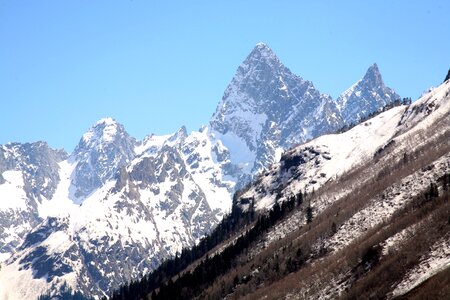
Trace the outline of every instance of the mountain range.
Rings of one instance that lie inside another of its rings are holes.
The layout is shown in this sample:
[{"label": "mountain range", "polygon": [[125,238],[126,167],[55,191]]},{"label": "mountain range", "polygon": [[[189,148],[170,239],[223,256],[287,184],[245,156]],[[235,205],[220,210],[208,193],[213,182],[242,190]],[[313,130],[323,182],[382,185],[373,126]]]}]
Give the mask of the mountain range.
[{"label": "mountain range", "polygon": [[[123,126],[111,118],[101,119],[85,133],[72,153],[50,148],[45,142],[27,143],[11,143],[0,146],[0,299],[31,299],[48,292],[56,294],[66,286],[96,298],[107,295],[116,288],[155,269],[165,260],[196,244],[215,227],[232,210],[233,194],[272,169],[274,163],[285,160],[294,147],[322,135],[335,132],[346,125],[356,124],[387,105],[399,102],[400,96],[384,85],[377,64],[370,66],[364,77],[335,100],[317,90],[312,83],[294,74],[284,66],[267,45],[259,42],[239,67],[210,121],[197,131],[188,133],[183,126],[175,133],[163,136],[150,135],[139,141],[129,135]],[[302,171],[302,176],[317,171],[307,176],[317,187],[348,170],[342,166],[339,172],[314,169]],[[336,145],[328,144],[317,154],[313,151],[307,155],[323,156],[318,165],[342,142],[336,141]],[[263,199],[256,202],[257,207],[271,207],[273,199]],[[261,186],[261,190],[271,190],[274,184]],[[363,160],[365,156],[359,156],[355,164]],[[311,188],[303,184],[299,188]],[[251,197],[259,198],[255,192]]]},{"label": "mountain range", "polygon": [[194,247],[167,261],[151,273],[116,290],[110,299],[309,299],[449,299],[450,292],[450,78],[412,104],[391,107],[380,113],[341,133],[324,135],[285,151],[280,160],[255,177],[252,183],[235,194],[232,210],[207,237]]}]

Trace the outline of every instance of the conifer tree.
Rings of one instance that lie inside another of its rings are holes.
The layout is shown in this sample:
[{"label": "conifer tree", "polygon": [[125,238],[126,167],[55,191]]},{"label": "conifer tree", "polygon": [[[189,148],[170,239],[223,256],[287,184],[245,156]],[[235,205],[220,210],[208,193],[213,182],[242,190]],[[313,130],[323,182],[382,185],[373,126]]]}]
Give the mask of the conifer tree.
[{"label": "conifer tree", "polygon": [[311,204],[309,204],[306,210],[306,220],[308,224],[312,222],[313,216],[312,207],[309,205]]}]

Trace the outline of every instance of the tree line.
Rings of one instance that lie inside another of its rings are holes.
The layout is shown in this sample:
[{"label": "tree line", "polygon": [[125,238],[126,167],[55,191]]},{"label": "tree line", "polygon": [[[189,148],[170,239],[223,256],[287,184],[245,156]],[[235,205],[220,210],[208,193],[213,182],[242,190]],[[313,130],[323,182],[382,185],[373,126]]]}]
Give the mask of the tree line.
[{"label": "tree line", "polygon": [[[154,300],[161,299],[190,299],[200,294],[204,288],[210,284],[219,276],[225,273],[233,267],[236,262],[236,258],[265,232],[297,207],[302,205],[305,195],[300,192],[289,197],[281,203],[277,201],[267,213],[257,214],[254,208],[254,199],[249,199],[250,206],[248,210],[244,211],[236,204],[238,200],[237,193],[233,199],[232,212],[223,219],[211,234],[201,239],[200,243],[189,249],[183,249],[181,253],[172,258],[165,261],[156,269],[141,279],[122,286],[111,295],[111,300],[141,299],[150,298]],[[201,258],[209,251],[232,236],[240,230],[251,223],[255,224],[221,252],[211,257],[206,256],[193,270],[179,275],[184,270],[192,263]],[[312,221],[312,208],[308,204],[307,213],[307,223]]]}]

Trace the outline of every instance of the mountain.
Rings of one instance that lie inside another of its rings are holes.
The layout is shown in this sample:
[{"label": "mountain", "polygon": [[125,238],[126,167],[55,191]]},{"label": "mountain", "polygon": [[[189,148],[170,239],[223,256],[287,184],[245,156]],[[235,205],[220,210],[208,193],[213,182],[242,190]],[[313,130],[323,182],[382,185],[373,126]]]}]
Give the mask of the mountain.
[{"label": "mountain", "polygon": [[401,99],[399,95],[395,93],[395,91],[390,88],[385,86],[378,68],[377,64],[373,64],[367,71],[364,77],[339,96],[336,101],[338,106],[344,123],[348,125],[352,123],[356,124],[362,119],[366,117],[371,113],[382,107]]},{"label": "mountain", "polygon": [[[6,290],[3,295],[18,299],[28,299],[44,293],[48,290],[56,292],[65,285],[81,291],[85,295],[100,296],[112,288],[153,269],[166,258],[173,256],[183,248],[192,245],[208,232],[218,221],[225,211],[223,198],[229,199],[230,189],[225,179],[214,184],[208,180],[208,176],[215,176],[219,167],[213,164],[212,153],[203,151],[214,148],[205,137],[206,131],[188,136],[184,128],[172,135],[163,137],[149,136],[141,142],[136,142],[123,130],[123,126],[111,119],[105,119],[98,122],[84,134],[74,152],[64,160],[59,162],[59,183],[52,195],[38,203],[34,218],[39,219],[24,237],[20,246],[15,248],[12,257],[7,261],[0,274],[0,281]],[[201,188],[195,179],[201,177],[200,184],[205,181],[216,189]],[[210,206],[206,198],[207,192],[210,200],[215,206]]]},{"label": "mountain", "polygon": [[341,127],[342,123],[336,104],[328,95],[321,94],[311,83],[294,74],[284,66],[270,48],[263,43],[259,43],[239,67],[234,77],[225,92],[210,122],[210,126],[216,136],[232,154],[239,153],[232,158],[232,162],[241,167],[243,174],[255,174],[280,157],[282,150],[327,132],[332,132]]},{"label": "mountain", "polygon": [[0,249],[0,261],[2,261],[15,251],[22,241],[23,237],[36,226],[42,221],[36,213],[40,203],[54,194],[60,181],[59,171],[59,167],[58,163],[68,156],[63,150],[53,150],[44,142],[22,144],[14,143],[0,146]]},{"label": "mountain", "polygon": [[72,180],[72,184],[76,187],[73,196],[76,198],[82,198],[87,196],[95,190],[102,186],[107,180],[112,178],[120,168],[128,164],[134,156],[135,139],[130,137],[122,125],[111,118],[106,118],[100,120],[91,128],[82,137],[71,156],[71,161],[77,161],[77,163]]},{"label": "mountain", "polygon": [[324,135],[286,151],[278,162],[272,165],[251,184],[236,195],[231,215],[224,219],[202,243],[178,257],[167,262],[149,275],[116,291],[112,299],[212,299],[447,299],[450,295],[448,275],[450,271],[450,224],[448,218],[450,211],[450,81],[448,80],[412,104],[394,107],[371,118],[343,133]]},{"label": "mountain", "polygon": [[[111,118],[101,119],[87,130],[72,153],[51,149],[43,142],[31,144],[7,144],[0,148],[0,240],[1,265],[0,278],[0,298],[29,299],[48,292],[53,295],[65,288],[71,288],[90,296],[101,297],[125,282],[136,279],[156,268],[166,259],[200,242],[232,209],[232,200],[234,192],[262,174],[275,162],[279,161],[285,150],[325,133],[334,132],[344,124],[356,122],[359,116],[350,116],[344,121],[341,115],[342,106],[314,88],[313,84],[295,75],[285,67],[267,45],[259,43],[238,69],[209,123],[197,131],[188,133],[183,126],[175,133],[162,136],[150,135],[139,141],[129,135],[123,126]],[[374,112],[381,108],[381,103],[391,103],[387,97],[384,102],[372,105]],[[360,87],[363,94],[365,87],[376,86],[368,83]],[[384,86],[380,76],[377,84]],[[379,94],[375,99],[382,98],[384,94]],[[359,104],[348,102],[346,106]]]}]

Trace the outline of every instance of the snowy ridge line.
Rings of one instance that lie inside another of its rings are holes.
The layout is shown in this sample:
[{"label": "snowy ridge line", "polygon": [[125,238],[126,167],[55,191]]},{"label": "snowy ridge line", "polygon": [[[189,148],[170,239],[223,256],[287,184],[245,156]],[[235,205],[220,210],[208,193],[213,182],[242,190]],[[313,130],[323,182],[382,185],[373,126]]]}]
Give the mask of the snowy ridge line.
[{"label": "snowy ridge line", "polygon": [[[413,195],[417,195],[416,191],[421,190],[420,194],[428,190],[431,182],[434,182],[444,174],[448,174],[450,171],[450,154],[447,154],[439,159],[439,160],[432,163],[436,165],[431,173],[429,169],[425,171],[421,170],[409,176],[416,176],[415,181],[406,181],[411,184],[418,182],[420,186],[414,189],[415,192],[411,193],[411,197],[416,197]],[[352,285],[348,280],[352,280],[350,270],[345,273],[341,273],[328,279],[328,283],[325,287],[321,286],[318,294],[311,298],[318,299],[332,299],[344,291],[348,287]],[[419,222],[411,225],[391,236],[384,241],[380,243],[381,249],[381,256],[386,256],[388,249],[393,249],[400,241],[407,239],[407,235],[413,235],[416,229],[421,227],[421,224],[425,224],[433,215],[429,215]],[[363,231],[360,235],[351,240],[349,239],[344,243],[337,250],[333,249],[332,255],[340,250],[344,251],[346,246],[347,247],[358,239],[362,239],[364,233]],[[392,217],[392,213],[390,216],[383,216],[380,223],[370,228],[375,228],[381,225]],[[450,249],[447,244],[443,247],[446,254]],[[319,286],[327,281],[322,278],[317,284]],[[395,195],[397,192],[391,189],[389,193]],[[425,180],[422,181],[421,177],[426,172]],[[402,207],[406,206],[411,201],[406,201]],[[314,247],[319,248],[320,242]],[[365,208],[370,211],[371,207]],[[352,232],[349,228],[347,232]],[[397,186],[402,185],[400,182]],[[441,267],[438,271],[442,271]],[[435,271],[430,277],[436,273]],[[366,219],[365,221],[372,222]],[[330,241],[326,239],[325,242]]]},{"label": "snowy ridge line", "polygon": [[[379,207],[380,204],[382,208],[374,211],[380,210],[381,214],[385,208],[389,209],[391,213],[395,212],[401,206],[396,207],[397,204],[402,206],[407,202],[403,203],[401,198],[390,198],[385,200],[377,199],[372,201],[379,201],[379,203],[375,203],[365,210],[367,213],[360,218],[371,217],[369,216],[376,217],[371,214],[371,209]],[[404,185],[421,176],[421,172],[420,170],[415,173],[417,174],[410,175],[402,180],[402,182],[397,184],[396,187],[392,187],[387,190],[391,196],[397,192],[396,188],[399,189],[403,192],[409,192],[409,195],[403,195],[407,198],[412,197],[418,193],[420,189],[426,188],[429,183],[422,180],[419,190],[407,190]],[[303,212],[297,212],[286,221],[282,222],[277,228],[275,233],[269,235],[268,241],[274,240],[269,236],[283,237],[292,230],[282,225],[285,224],[293,229],[297,228],[298,224],[292,221],[297,221],[304,218]],[[331,197],[328,195],[322,195],[317,197],[313,204],[314,204],[315,212],[319,214],[327,207],[334,202],[345,197],[348,194],[344,193],[339,193],[337,197]],[[449,158],[447,155],[439,160],[439,165],[445,165]],[[357,215],[354,220],[350,220],[349,222],[359,221]],[[371,179],[370,177],[366,177],[366,181]],[[303,224],[306,222],[304,221],[299,224]],[[361,229],[361,233],[365,231]],[[428,179],[433,180],[433,177]],[[365,183],[363,182],[359,184]]]},{"label": "snowy ridge line", "polygon": [[[283,196],[293,195],[304,191],[311,193],[313,189],[317,190],[327,182],[334,179],[355,168],[364,164],[368,157],[371,157],[378,147],[388,142],[399,119],[406,107],[400,106],[385,112],[341,134],[325,135],[286,152],[283,156],[292,161],[300,160],[300,164],[293,169],[285,170],[283,164],[277,164],[259,178],[260,182],[252,187],[243,197],[255,197],[257,209],[264,209],[272,206],[275,201],[275,189],[283,188]],[[369,135],[372,139],[372,143],[364,143]],[[332,145],[345,145],[338,149]]]},{"label": "snowy ridge line", "polygon": [[[358,234],[362,234],[370,227],[376,226],[375,221],[379,217],[380,222],[408,203],[402,198],[410,199],[428,187],[429,183],[433,181],[444,173],[450,168],[450,164],[447,163],[450,159],[449,155],[445,155],[431,164],[437,164],[433,171],[426,171],[423,177],[423,171],[419,169],[414,173],[402,179],[402,181],[388,188],[385,192],[388,197],[380,196],[376,197],[371,200],[372,204],[366,203],[366,208],[343,225],[349,227],[357,226],[358,230]],[[303,211],[295,211],[287,220],[283,221],[272,230],[268,232],[264,240],[264,243],[260,243],[255,249],[254,256],[275,240],[283,238],[288,234],[306,224],[305,215]],[[328,207],[339,200],[347,196],[351,189],[328,192],[321,193],[320,189],[315,193],[319,196],[307,196],[315,198],[312,204],[314,208],[314,213],[317,215],[321,213]],[[410,190],[405,187],[416,180],[420,182],[418,189]],[[364,178],[357,186],[362,186],[373,179],[374,174],[371,176],[363,176]],[[283,191],[284,194],[293,194],[290,184],[296,184],[293,182],[289,182]],[[362,226],[362,220],[369,221],[370,224],[366,227]],[[396,197],[399,191],[404,192],[403,197]],[[245,198],[251,194],[244,193]],[[346,246],[344,242],[339,249]],[[340,239],[339,234],[334,237]],[[434,171],[439,168],[439,173]],[[353,222],[355,225],[348,225]],[[347,240],[349,244],[352,240]],[[360,167],[364,166],[363,162]],[[344,233],[349,231],[343,230]],[[301,236],[296,238],[298,240]]]}]

